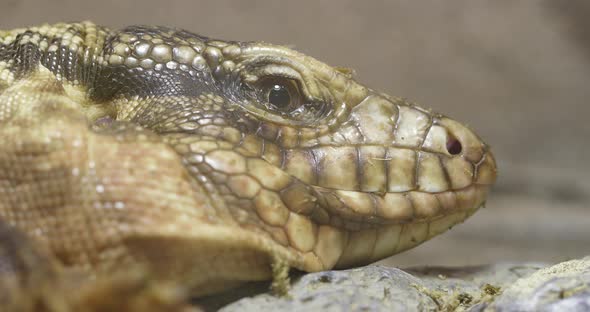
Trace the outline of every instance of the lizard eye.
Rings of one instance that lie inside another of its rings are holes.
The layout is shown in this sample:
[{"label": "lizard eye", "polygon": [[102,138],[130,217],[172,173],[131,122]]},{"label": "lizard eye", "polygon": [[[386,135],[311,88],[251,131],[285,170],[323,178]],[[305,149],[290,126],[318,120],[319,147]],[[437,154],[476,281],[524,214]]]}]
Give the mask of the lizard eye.
[{"label": "lizard eye", "polygon": [[274,84],[269,88],[268,95],[268,102],[278,108],[289,106],[291,100],[291,96],[289,91],[287,87],[283,85],[279,84]]},{"label": "lizard eye", "polygon": [[291,79],[271,77],[273,78],[263,78],[259,83],[259,89],[261,93],[262,100],[266,102],[269,108],[284,113],[289,113],[294,111],[303,105],[297,82]]}]

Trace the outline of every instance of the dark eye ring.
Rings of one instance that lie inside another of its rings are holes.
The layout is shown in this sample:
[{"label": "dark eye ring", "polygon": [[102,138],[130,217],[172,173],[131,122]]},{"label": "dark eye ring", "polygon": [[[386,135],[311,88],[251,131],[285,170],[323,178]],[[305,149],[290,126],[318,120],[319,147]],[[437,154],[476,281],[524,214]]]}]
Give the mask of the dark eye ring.
[{"label": "dark eye ring", "polygon": [[261,92],[262,101],[263,100],[271,107],[269,108],[283,112],[290,112],[297,109],[302,105],[301,96],[297,82],[291,79],[283,78],[277,78],[274,77],[270,78],[264,78],[260,81],[258,86]]}]

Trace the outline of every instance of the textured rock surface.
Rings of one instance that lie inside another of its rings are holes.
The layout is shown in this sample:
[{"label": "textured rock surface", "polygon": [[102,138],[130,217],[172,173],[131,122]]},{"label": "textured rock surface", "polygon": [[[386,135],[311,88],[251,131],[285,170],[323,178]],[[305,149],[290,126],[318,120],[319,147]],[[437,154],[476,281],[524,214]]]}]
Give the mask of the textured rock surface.
[{"label": "textured rock surface", "polygon": [[295,279],[289,298],[278,298],[266,293],[252,295],[258,291],[264,291],[265,284],[253,284],[224,297],[220,296],[199,302],[206,310],[215,309],[244,295],[251,295],[224,306],[222,311],[356,311],[590,311],[590,257],[564,262],[554,265],[538,263],[506,263],[487,266],[458,268],[416,268],[403,270],[384,266],[372,266],[342,271],[330,271],[304,275]]},{"label": "textured rock surface", "polygon": [[506,288],[503,294],[494,301],[490,306],[491,310],[506,311],[590,311],[590,256],[580,260],[574,260],[563,262],[553,266],[542,269],[525,278],[520,279]]}]

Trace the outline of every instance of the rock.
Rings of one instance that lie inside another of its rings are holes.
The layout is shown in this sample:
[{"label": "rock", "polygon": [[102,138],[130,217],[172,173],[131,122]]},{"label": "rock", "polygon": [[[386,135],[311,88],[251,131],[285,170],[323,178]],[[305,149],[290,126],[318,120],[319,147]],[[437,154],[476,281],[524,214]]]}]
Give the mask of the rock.
[{"label": "rock", "polygon": [[567,261],[540,270],[525,278],[521,278],[511,285],[490,305],[489,310],[498,311],[590,311],[590,256],[583,259]]},{"label": "rock", "polygon": [[484,266],[457,268],[431,267],[413,268],[402,270],[397,268],[375,265],[340,271],[330,271],[307,274],[294,278],[289,298],[280,298],[264,291],[268,284],[259,283],[244,287],[237,292],[209,298],[196,302],[207,310],[221,308],[224,312],[237,311],[391,311],[542,311],[590,311],[590,256],[583,259],[564,262],[551,266],[541,263],[504,263]]}]

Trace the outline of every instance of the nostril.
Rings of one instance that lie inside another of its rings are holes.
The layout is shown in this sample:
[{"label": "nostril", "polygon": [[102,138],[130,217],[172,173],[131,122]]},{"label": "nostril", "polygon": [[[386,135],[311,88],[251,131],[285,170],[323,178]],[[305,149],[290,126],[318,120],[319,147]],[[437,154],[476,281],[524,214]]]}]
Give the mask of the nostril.
[{"label": "nostril", "polygon": [[447,139],[446,146],[448,152],[452,155],[457,155],[461,153],[462,151],[462,146],[461,142],[451,135],[449,135]]}]

